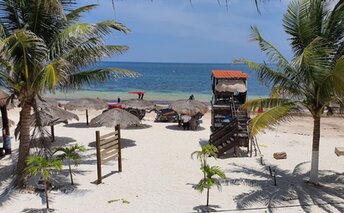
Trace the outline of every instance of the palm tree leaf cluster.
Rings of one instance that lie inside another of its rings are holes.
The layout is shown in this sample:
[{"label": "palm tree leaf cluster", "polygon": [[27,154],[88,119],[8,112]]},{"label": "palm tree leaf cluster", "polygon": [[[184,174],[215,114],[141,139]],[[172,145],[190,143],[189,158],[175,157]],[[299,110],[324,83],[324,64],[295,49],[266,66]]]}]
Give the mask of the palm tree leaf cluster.
[{"label": "palm tree leaf cluster", "polygon": [[16,0],[1,0],[0,5],[0,86],[4,87],[11,93],[11,97],[16,96],[19,100],[21,109],[19,127],[19,156],[17,168],[18,184],[22,186],[22,172],[25,167],[25,161],[29,153],[30,129],[30,116],[32,108],[36,113],[40,108],[36,105],[35,97],[47,91],[54,92],[55,88],[63,90],[80,88],[82,86],[102,82],[110,78],[139,76],[136,72],[122,69],[110,68],[91,68],[96,62],[105,57],[126,52],[129,48],[124,45],[109,45],[105,43],[105,36],[111,35],[115,31],[126,34],[131,31],[121,23],[111,20],[106,20],[95,23],[79,22],[84,13],[93,9],[98,5],[92,4],[79,7],[78,1],[74,0],[38,1]]},{"label": "palm tree leaf cluster", "polygon": [[[268,62],[258,63],[243,59],[235,61],[244,63],[257,72],[258,80],[272,88],[271,97],[248,101],[242,107],[253,111],[259,108],[265,108],[269,110],[262,113],[253,118],[250,124],[251,128],[251,134],[256,135],[265,128],[276,125],[290,119],[297,112],[308,110],[314,119],[313,152],[319,152],[320,130],[320,119],[325,110],[332,112],[331,106],[335,103],[341,107],[340,112],[343,112],[344,100],[344,58],[343,54],[344,46],[344,1],[340,0],[332,7],[329,6],[331,1],[317,0],[294,0],[289,3],[287,11],[283,18],[283,26],[285,31],[289,37],[290,45],[294,53],[291,61],[288,61],[276,47],[262,37],[257,27],[253,26],[252,29],[251,40],[258,42],[261,51],[267,55]],[[311,176],[315,177],[314,173],[318,166],[314,164]],[[313,178],[313,182],[317,182],[317,178]]]}]

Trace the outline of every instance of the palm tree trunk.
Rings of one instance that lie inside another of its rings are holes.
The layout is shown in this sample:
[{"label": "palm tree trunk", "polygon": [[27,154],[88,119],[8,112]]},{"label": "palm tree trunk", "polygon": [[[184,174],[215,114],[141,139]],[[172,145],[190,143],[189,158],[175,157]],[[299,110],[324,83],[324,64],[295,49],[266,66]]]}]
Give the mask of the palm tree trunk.
[{"label": "palm tree trunk", "polygon": [[313,183],[314,184],[319,184],[318,181],[318,176],[319,158],[319,153],[320,135],[320,116],[315,116],[314,118],[313,137],[312,152],[311,169],[310,174],[310,178],[309,182]]},{"label": "palm tree trunk", "polygon": [[19,153],[17,166],[16,173],[17,177],[16,179],[16,183],[18,187],[22,187],[24,184],[25,173],[24,171],[26,167],[26,160],[29,155],[30,147],[30,121],[31,107],[29,104],[25,103],[22,105],[22,109],[20,113],[20,126],[21,124],[20,130],[20,134],[19,141],[20,139],[19,149]]},{"label": "palm tree trunk", "polygon": [[207,201],[206,206],[209,206],[209,192],[210,190],[208,186],[207,191]]},{"label": "palm tree trunk", "polygon": [[70,161],[69,159],[68,166],[69,166],[69,170],[71,181],[71,185],[74,185],[73,180],[71,166]]}]

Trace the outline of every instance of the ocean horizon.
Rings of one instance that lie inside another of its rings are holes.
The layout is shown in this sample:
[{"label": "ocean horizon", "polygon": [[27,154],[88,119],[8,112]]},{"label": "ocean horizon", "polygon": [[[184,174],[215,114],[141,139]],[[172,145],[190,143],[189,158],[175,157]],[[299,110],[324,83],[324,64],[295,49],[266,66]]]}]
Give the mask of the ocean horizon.
[{"label": "ocean horizon", "polygon": [[115,100],[119,97],[124,100],[132,98],[136,98],[136,95],[128,94],[129,91],[145,91],[144,99],[158,101],[170,101],[188,98],[192,93],[196,99],[205,102],[209,102],[212,96],[211,85],[211,70],[240,70],[250,75],[248,82],[248,98],[263,97],[268,96],[269,92],[268,88],[258,82],[255,72],[249,69],[249,67],[243,64],[223,63],[173,63],[151,62],[116,62],[104,61],[98,63],[90,68],[107,68],[111,67],[131,70],[142,74],[142,77],[134,78],[126,78],[112,79],[104,83],[83,87],[79,90],[67,93],[61,92],[57,92],[53,94],[47,94],[48,97],[53,97],[59,99],[71,99],[87,97],[98,97],[110,101]]}]

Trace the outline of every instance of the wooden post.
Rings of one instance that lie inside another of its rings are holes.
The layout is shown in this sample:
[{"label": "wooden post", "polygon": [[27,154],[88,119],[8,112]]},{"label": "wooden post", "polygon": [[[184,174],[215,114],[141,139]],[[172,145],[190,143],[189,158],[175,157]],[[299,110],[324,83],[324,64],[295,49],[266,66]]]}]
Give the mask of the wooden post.
[{"label": "wooden post", "polygon": [[54,129],[54,125],[51,125],[51,130],[52,142],[55,142],[55,138]]},{"label": "wooden post", "polygon": [[252,154],[253,150],[253,140],[254,140],[252,136],[250,141],[249,139],[250,143],[250,157],[252,157],[252,156],[253,152]]},{"label": "wooden post", "polygon": [[[9,121],[7,112],[7,108],[5,104],[4,106],[1,107],[1,111],[3,127],[2,131],[3,135],[3,149],[5,152],[5,154],[11,154],[11,143],[9,127]],[[0,154],[2,154],[2,150],[1,152]]]},{"label": "wooden post", "polygon": [[262,157],[261,155],[260,160],[261,165],[264,165],[263,156]]},{"label": "wooden post", "polygon": [[274,182],[274,186],[277,186],[277,182],[276,178],[277,174],[276,170],[273,170],[273,176]]},{"label": "wooden post", "polygon": [[270,176],[272,177],[272,171],[271,166],[268,166]]},{"label": "wooden post", "polygon": [[86,109],[86,124],[89,125],[88,116],[88,109]]},{"label": "wooden post", "polygon": [[96,131],[96,147],[97,163],[97,175],[98,179],[97,180],[97,184],[100,184],[102,182],[101,161],[100,144],[100,132],[98,131]]},{"label": "wooden post", "polygon": [[120,125],[117,125],[116,128],[118,131],[118,168],[119,172],[122,172],[122,163],[121,148],[121,138],[120,129]]}]

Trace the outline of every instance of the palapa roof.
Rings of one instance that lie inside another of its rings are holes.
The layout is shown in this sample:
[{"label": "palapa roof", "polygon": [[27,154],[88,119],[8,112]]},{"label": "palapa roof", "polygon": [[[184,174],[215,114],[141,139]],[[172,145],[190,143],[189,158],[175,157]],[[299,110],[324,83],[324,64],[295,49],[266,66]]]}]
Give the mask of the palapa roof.
[{"label": "palapa roof", "polygon": [[245,79],[249,78],[249,75],[241,71],[237,70],[212,70],[212,77],[219,79]]}]

